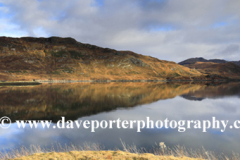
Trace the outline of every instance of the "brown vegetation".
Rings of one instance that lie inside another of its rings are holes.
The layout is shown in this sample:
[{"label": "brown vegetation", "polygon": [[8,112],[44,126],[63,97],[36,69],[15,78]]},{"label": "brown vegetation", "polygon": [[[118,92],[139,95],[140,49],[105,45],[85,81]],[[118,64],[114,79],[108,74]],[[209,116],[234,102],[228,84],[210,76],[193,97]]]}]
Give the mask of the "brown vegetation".
[{"label": "brown vegetation", "polygon": [[[21,149],[8,152],[2,152],[0,155],[0,159],[4,160],[8,159],[21,160],[33,160],[38,159],[51,160],[55,159],[60,160],[64,159],[72,160],[70,159],[87,160],[102,160],[106,159],[117,160],[200,160],[207,159],[218,160],[216,159],[223,160],[228,160],[229,158],[223,155],[216,155],[212,152],[208,152],[203,148],[195,151],[190,149],[191,150],[186,150],[186,148],[178,145],[173,148],[167,148],[163,141],[153,147],[152,151],[150,153],[143,148],[139,149],[134,145],[129,146],[122,142],[123,150],[116,149],[114,150],[104,150],[97,144],[89,144],[85,143],[84,146],[66,145],[63,147],[60,145],[58,145],[57,150],[53,149],[49,150],[45,150],[45,149],[38,146],[33,146],[29,149],[22,147]],[[237,160],[238,155],[234,154],[231,158],[233,160]]]},{"label": "brown vegetation", "polygon": [[209,75],[206,77],[213,79],[211,78],[220,79],[240,79],[240,68],[239,61],[236,61],[228,62],[224,60],[215,59],[209,60],[207,60],[203,58],[190,58],[192,59],[188,59],[179,63],[180,64],[182,65],[198,71],[204,74],[205,74]]},{"label": "brown vegetation", "polygon": [[204,62],[197,62],[193,64],[188,64],[184,66],[194,69],[195,69],[203,73],[210,75],[218,75],[220,79],[222,77],[234,79],[240,79],[240,66],[230,62],[226,63],[222,63]]},{"label": "brown vegetation", "polygon": [[56,153],[58,152],[43,153],[39,153],[29,156],[17,158],[13,159],[16,160],[34,160],[38,159],[51,160],[57,159],[58,160],[64,159],[69,160],[76,160],[74,159],[81,160],[202,160],[204,159],[196,158],[183,157],[165,156],[160,156],[148,153],[139,154],[126,152],[120,151],[72,151],[68,152],[62,152]]},{"label": "brown vegetation", "polygon": [[128,51],[117,51],[113,49],[97,47],[93,45],[80,43],[71,38],[60,38],[56,37],[44,38],[33,38],[29,37],[21,38],[16,38],[0,37],[0,79],[6,81],[32,81],[33,79],[40,80],[110,80],[152,80],[181,79],[194,79],[194,77],[200,77],[204,78],[204,75],[199,72],[180,65],[176,63],[157,59],[149,56],[145,56]]}]

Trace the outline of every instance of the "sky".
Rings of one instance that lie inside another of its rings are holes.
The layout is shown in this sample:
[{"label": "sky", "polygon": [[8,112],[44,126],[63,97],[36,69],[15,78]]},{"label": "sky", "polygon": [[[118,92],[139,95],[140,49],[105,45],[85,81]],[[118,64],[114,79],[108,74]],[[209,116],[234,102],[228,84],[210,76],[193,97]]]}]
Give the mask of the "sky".
[{"label": "sky", "polygon": [[82,43],[87,43],[118,50],[129,50],[140,54],[147,55],[161,59],[179,62],[188,58],[197,57],[203,57],[207,59],[211,59],[216,58],[230,60],[240,60],[240,8],[240,0],[155,0],[0,0],[0,36],[15,37],[24,37],[28,36],[35,37],[49,37],[53,36],[64,37],[71,37]]}]

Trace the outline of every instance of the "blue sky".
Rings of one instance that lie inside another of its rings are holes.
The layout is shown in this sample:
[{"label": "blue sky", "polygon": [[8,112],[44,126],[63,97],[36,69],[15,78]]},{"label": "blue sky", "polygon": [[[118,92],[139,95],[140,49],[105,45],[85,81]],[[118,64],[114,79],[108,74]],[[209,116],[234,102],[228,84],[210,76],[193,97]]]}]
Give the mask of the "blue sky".
[{"label": "blue sky", "polygon": [[140,54],[149,55],[162,59],[176,61],[178,62],[191,57],[220,58],[230,60],[240,60],[239,48],[240,40],[239,32],[240,30],[240,1],[236,0],[229,1],[225,0],[195,0],[130,0],[31,0],[0,0],[0,36],[19,37],[27,36],[40,37],[60,36],[61,37],[72,37],[83,43],[88,43],[110,48],[121,50],[130,50]]}]

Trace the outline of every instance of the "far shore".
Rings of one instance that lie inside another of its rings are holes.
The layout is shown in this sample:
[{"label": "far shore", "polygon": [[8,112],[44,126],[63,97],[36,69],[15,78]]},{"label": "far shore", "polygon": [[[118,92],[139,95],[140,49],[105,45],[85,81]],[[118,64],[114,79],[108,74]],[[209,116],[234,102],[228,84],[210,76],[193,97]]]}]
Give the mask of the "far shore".
[{"label": "far shore", "polygon": [[32,81],[4,81],[6,82],[1,81],[0,84],[0,86],[5,86],[12,85],[10,86],[18,85],[16,86],[21,85],[37,85],[42,84],[40,82]]},{"label": "far shore", "polygon": [[236,82],[240,81],[240,79],[216,79],[212,80],[206,79],[207,80],[197,79],[171,79],[153,80],[147,80],[143,79],[137,80],[129,80],[124,79],[120,80],[44,80],[26,81],[0,81],[0,86],[11,85],[38,85],[44,83],[79,83],[83,82],[94,83],[101,83],[118,82],[218,82],[223,83],[232,82]]}]

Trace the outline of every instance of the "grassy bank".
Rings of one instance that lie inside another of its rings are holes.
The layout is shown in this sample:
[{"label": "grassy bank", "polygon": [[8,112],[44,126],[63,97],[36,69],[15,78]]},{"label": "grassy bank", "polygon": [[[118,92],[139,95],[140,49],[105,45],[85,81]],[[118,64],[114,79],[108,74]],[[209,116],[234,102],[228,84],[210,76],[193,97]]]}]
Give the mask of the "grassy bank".
[{"label": "grassy bank", "polygon": [[29,156],[22,157],[13,159],[16,160],[34,160],[41,159],[48,160],[63,159],[84,160],[103,160],[107,159],[125,160],[200,160],[200,158],[179,157],[169,156],[161,156],[148,153],[139,154],[126,152],[120,151],[71,151],[69,152],[61,152],[39,153]]},{"label": "grassy bank", "polygon": [[106,159],[121,160],[239,160],[240,158],[239,154],[233,154],[230,158],[223,154],[215,154],[212,152],[207,151],[203,148],[195,151],[191,149],[186,149],[185,147],[177,146],[170,148],[166,147],[166,145],[162,142],[158,144],[155,144],[151,151],[147,151],[146,149],[142,148],[138,148],[134,145],[129,146],[122,142],[122,149],[108,150],[104,150],[104,148],[97,144],[89,144],[85,143],[83,146],[67,145],[63,147],[58,144],[52,146],[52,149],[45,150],[44,148],[37,146],[31,146],[28,148],[23,147],[19,149],[10,151],[2,152],[0,155],[0,160],[7,160],[11,159],[16,160],[33,160],[37,159],[46,160],[58,160],[67,159],[72,160],[70,159],[81,160],[102,160]]}]

